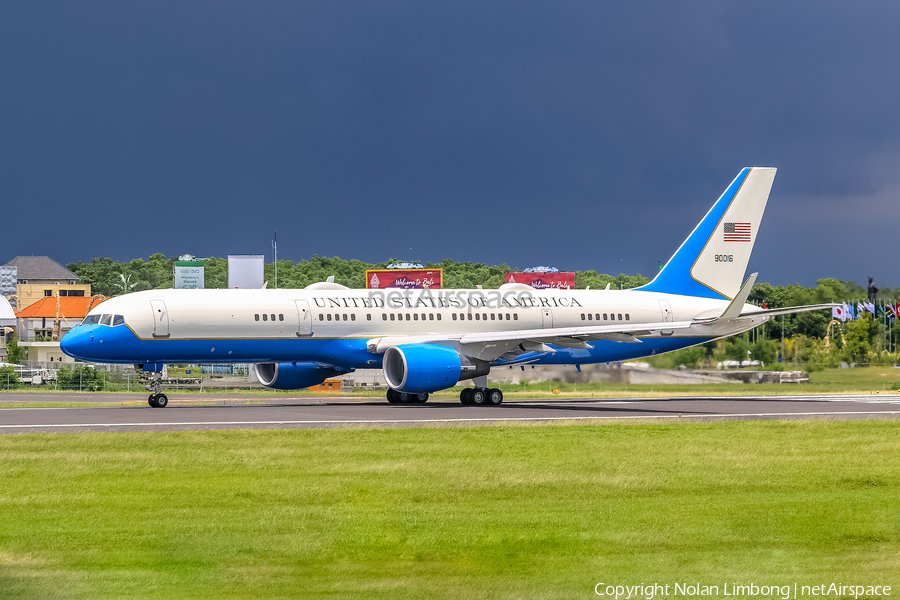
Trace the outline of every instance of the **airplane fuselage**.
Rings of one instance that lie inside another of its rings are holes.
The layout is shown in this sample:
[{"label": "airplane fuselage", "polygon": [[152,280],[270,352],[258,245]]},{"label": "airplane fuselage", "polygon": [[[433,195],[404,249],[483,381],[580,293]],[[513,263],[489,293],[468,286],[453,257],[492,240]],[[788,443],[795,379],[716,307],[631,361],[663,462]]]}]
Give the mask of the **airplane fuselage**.
[{"label": "airplane fuselage", "polygon": [[[381,352],[373,352],[370,341],[394,338],[426,342],[433,338],[453,347],[466,343],[466,337],[479,332],[525,331],[606,326],[635,330],[638,343],[598,339],[576,348],[548,344],[550,351],[521,353],[512,360],[502,358],[510,349],[499,343],[479,350],[477,357],[497,365],[527,362],[534,364],[566,363],[585,364],[652,355],[696,344],[749,329],[767,320],[762,316],[729,323],[725,329],[703,323],[702,317],[720,314],[730,301],[633,290],[502,289],[498,290],[356,290],[343,288],[310,290],[156,290],[134,293],[108,300],[94,309],[86,320],[65,337],[67,353],[93,361],[123,363],[324,361],[346,369],[381,368]],[[641,332],[641,324],[679,323],[681,328]],[[685,321],[701,320],[684,328]]]}]

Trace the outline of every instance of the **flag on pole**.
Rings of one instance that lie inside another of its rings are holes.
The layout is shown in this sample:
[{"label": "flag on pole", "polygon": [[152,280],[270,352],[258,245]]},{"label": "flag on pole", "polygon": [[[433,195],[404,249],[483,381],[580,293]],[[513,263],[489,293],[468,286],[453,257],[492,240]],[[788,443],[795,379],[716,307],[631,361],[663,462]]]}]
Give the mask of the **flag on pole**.
[{"label": "flag on pole", "polygon": [[855,314],[856,319],[858,319],[862,318],[863,314],[865,311],[865,307],[862,302],[863,301],[858,301],[857,304]]},{"label": "flag on pole", "polygon": [[851,306],[844,302],[842,306],[843,321],[852,320],[854,317]]},{"label": "flag on pole", "polygon": [[835,306],[832,310],[832,315],[834,319],[838,319],[843,322],[846,318],[844,312],[843,307],[839,306]]},{"label": "flag on pole", "polygon": [[875,307],[874,303],[870,302],[868,303],[864,303],[864,306],[866,310],[870,313],[874,315],[875,313]]}]

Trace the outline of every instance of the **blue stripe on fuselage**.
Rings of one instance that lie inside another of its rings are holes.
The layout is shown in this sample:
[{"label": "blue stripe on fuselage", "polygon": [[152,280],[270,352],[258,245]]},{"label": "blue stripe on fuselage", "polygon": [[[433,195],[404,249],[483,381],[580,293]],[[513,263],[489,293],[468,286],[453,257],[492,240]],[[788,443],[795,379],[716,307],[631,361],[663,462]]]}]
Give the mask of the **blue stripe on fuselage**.
[{"label": "blue stripe on fuselage", "polygon": [[[81,325],[72,329],[63,339],[61,346],[65,353],[75,358],[88,361],[114,363],[219,363],[308,361],[324,363],[348,369],[382,368],[382,355],[368,352],[365,339],[308,338],[286,339],[174,339],[140,340],[128,326]],[[528,364],[589,364],[625,360],[663,353],[706,342],[710,338],[688,337],[644,338],[641,343],[631,344],[609,341],[590,342],[592,349],[571,349],[555,347],[553,353],[534,353]],[[516,361],[495,360],[494,366],[503,366],[522,362],[521,358]]]},{"label": "blue stripe on fuselage", "polygon": [[368,352],[365,339],[298,338],[294,339],[164,339],[140,340],[128,326],[81,325],[74,328],[62,339],[61,348],[68,355],[81,360],[108,363],[141,363],[150,362],[173,363],[229,363],[314,361],[350,368],[381,368],[381,356]]}]

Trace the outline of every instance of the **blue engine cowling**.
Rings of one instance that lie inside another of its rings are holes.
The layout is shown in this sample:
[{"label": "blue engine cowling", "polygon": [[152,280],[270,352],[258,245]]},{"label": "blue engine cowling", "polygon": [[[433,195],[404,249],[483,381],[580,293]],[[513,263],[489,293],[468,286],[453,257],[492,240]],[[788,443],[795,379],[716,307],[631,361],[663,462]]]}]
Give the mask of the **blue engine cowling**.
[{"label": "blue engine cowling", "polygon": [[329,366],[325,366],[315,363],[259,363],[253,365],[258,379],[262,385],[275,389],[284,390],[299,389],[321,384],[325,379],[338,375],[344,374],[347,370],[339,370]]},{"label": "blue engine cowling", "polygon": [[462,371],[462,359],[455,349],[433,344],[408,344],[389,348],[385,353],[383,359],[383,372],[388,385],[394,390],[413,393],[432,392],[452,387],[459,381]]}]

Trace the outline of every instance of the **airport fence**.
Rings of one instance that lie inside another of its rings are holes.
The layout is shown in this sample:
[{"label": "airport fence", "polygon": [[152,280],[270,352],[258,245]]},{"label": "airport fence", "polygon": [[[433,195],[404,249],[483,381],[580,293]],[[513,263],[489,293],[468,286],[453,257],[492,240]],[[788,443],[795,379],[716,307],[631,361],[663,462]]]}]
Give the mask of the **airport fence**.
[{"label": "airport fence", "polygon": [[[24,389],[82,392],[145,392],[146,379],[131,365],[23,361],[16,365],[0,363],[0,391]],[[256,382],[252,382],[249,376],[249,364],[231,365],[169,365],[162,382],[163,391],[170,392],[186,391],[220,393],[268,389]]]}]

